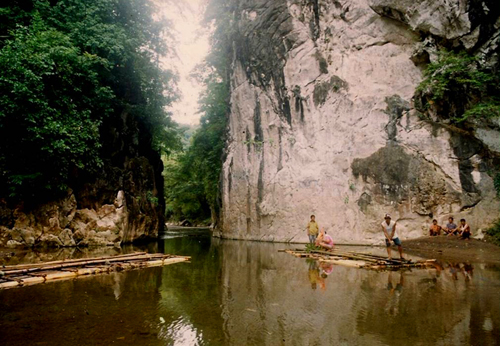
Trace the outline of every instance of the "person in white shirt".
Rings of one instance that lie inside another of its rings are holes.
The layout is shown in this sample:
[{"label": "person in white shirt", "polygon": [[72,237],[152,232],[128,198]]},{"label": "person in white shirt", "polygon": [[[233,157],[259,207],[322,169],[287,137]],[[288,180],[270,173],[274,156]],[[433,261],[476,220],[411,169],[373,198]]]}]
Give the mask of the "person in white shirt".
[{"label": "person in white shirt", "polygon": [[391,252],[391,241],[398,246],[398,249],[401,259],[404,259],[403,254],[402,244],[398,236],[396,229],[396,222],[391,220],[391,216],[389,214],[385,214],[384,220],[381,224],[383,232],[384,232],[386,245],[389,259],[392,259]]},{"label": "person in white shirt", "polygon": [[461,239],[469,240],[471,235],[471,230],[469,225],[467,224],[465,219],[461,219],[460,222],[460,226],[458,227],[459,235]]}]

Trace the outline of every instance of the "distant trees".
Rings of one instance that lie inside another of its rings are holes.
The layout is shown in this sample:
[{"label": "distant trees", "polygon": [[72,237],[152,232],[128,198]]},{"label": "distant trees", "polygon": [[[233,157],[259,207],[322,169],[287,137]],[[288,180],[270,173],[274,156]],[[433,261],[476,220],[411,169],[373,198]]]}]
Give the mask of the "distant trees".
[{"label": "distant trees", "polygon": [[91,174],[99,170],[102,164],[100,131],[103,120],[120,115],[125,110],[138,119],[153,133],[155,148],[167,150],[180,147],[179,134],[164,107],[176,99],[175,76],[159,67],[158,59],[169,50],[165,42],[166,29],[164,22],[153,19],[154,8],[149,1],[129,0],[24,0],[0,6],[0,195],[15,199],[36,198],[56,195],[67,188],[68,182],[76,170]]},{"label": "distant trees", "polygon": [[170,161],[165,167],[165,190],[167,209],[167,217],[177,220],[186,219],[195,222],[218,222],[220,203],[220,184],[224,150],[227,137],[227,121],[230,108],[230,90],[229,79],[231,71],[231,60],[232,56],[231,43],[233,30],[231,21],[232,9],[232,0],[210,0],[208,4],[205,15],[205,21],[207,25],[212,25],[214,29],[211,39],[211,52],[202,65],[197,68],[196,77],[205,84],[205,90],[199,102],[199,110],[202,115],[200,122],[200,126],[192,136],[190,146],[183,152],[178,154],[175,160]]},{"label": "distant trees", "polygon": [[219,77],[215,71],[204,80],[206,89],[200,101],[200,112],[203,114],[200,121],[200,128],[193,134],[189,147],[165,165],[165,190],[167,209],[167,216],[177,220],[186,218],[194,222],[202,222],[216,219],[219,211],[219,184],[226,137],[227,117],[229,110],[229,87],[228,82]]}]

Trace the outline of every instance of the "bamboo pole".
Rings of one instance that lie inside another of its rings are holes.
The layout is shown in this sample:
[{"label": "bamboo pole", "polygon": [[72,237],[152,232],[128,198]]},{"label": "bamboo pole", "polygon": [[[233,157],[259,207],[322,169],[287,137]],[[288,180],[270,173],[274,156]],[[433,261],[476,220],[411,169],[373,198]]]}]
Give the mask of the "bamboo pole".
[{"label": "bamboo pole", "polygon": [[289,249],[283,251],[298,257],[309,257],[324,262],[345,265],[345,266],[354,267],[377,270],[411,268],[420,268],[433,267],[433,265],[436,260],[432,259],[414,262],[395,259],[391,259],[381,256],[363,253],[334,251],[325,251],[317,250],[307,251],[303,249],[299,249],[293,250]]},{"label": "bamboo pole", "polygon": [[345,258],[361,260],[374,262],[378,261],[378,260],[365,257],[361,254],[356,254],[356,255],[348,253],[340,252],[332,252],[315,250],[310,252],[314,253],[318,253],[326,255],[333,256],[345,257]]},{"label": "bamboo pole", "polygon": [[[359,257],[360,260],[362,256],[364,261],[365,260],[369,260],[369,258],[371,258],[375,260],[377,259],[383,261],[390,262],[395,264],[399,264],[404,263],[403,261],[396,259],[389,259],[386,257],[381,256],[362,253],[348,252],[341,252],[337,250],[329,251],[316,250],[312,250],[308,252],[310,253],[318,253],[327,255],[332,256],[334,255],[349,258],[355,258]],[[296,249],[293,251],[298,252],[307,252],[305,249]]]},{"label": "bamboo pole", "polygon": [[34,263],[28,264],[22,264],[6,266],[2,268],[3,271],[7,271],[13,269],[30,268],[39,266],[50,265],[62,264],[69,263],[79,262],[91,260],[100,260],[108,258],[118,258],[134,256],[141,255],[146,255],[146,252],[134,252],[136,253],[125,254],[113,256],[106,256],[90,258],[70,259],[47,262]]},{"label": "bamboo pole", "polygon": [[[342,252],[335,248],[334,247],[333,251],[313,250],[308,251],[304,248],[300,249],[297,248],[291,251],[300,252],[310,252],[315,253],[313,252],[332,253],[352,254],[358,255],[357,254],[368,256],[375,258],[379,258],[381,259],[388,260],[389,259],[385,256],[375,255],[367,253],[359,253],[351,251],[346,252]],[[399,259],[392,259],[390,260],[397,261],[402,261]],[[284,250],[278,250],[278,252],[282,252]]]},{"label": "bamboo pole", "polygon": [[[39,269],[35,272],[31,272],[25,275],[11,276],[13,277],[6,276],[0,283],[0,289],[31,285],[52,281],[75,278],[81,276],[96,274],[115,271],[147,267],[154,267],[167,265],[182,262],[189,262],[190,256],[174,256],[159,254],[151,254],[153,255],[137,256],[132,259],[116,258],[116,261],[112,261],[108,257],[105,261],[114,262],[114,264],[102,265],[86,268],[67,269],[62,271],[56,269],[61,269],[61,265],[54,265],[43,268],[33,268],[31,269]],[[89,261],[98,264],[102,264],[103,260]],[[73,267],[77,266],[72,264]]]},{"label": "bamboo pole", "polygon": [[[400,259],[394,258],[390,259],[384,256],[374,255],[373,254],[357,253],[368,257],[375,258],[386,261],[390,261],[396,263],[404,263],[407,262]],[[357,254],[354,252],[348,252],[350,253]]]},{"label": "bamboo pole", "polygon": [[80,261],[76,261],[66,262],[65,263],[47,266],[48,265],[40,265],[33,268],[13,270],[4,270],[5,275],[12,275],[17,274],[28,273],[45,270],[53,270],[80,266],[97,264],[109,262],[129,261],[134,260],[148,260],[154,258],[164,257],[168,257],[171,255],[153,254],[148,254],[144,255],[135,256],[129,255],[130,256],[113,257],[108,257],[101,259],[97,260],[85,259]]}]

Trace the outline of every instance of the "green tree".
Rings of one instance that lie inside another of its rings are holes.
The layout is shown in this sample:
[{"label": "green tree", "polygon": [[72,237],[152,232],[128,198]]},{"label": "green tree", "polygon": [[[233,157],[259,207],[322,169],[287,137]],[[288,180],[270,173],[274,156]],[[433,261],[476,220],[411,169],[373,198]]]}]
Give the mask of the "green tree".
[{"label": "green tree", "polygon": [[229,110],[229,85],[213,72],[205,81],[206,89],[200,100],[200,112],[203,114],[200,121],[200,127],[196,131],[191,139],[191,143],[187,150],[179,154],[165,166],[165,188],[167,200],[167,212],[169,216],[177,220],[186,218],[195,222],[203,221],[210,219],[217,221],[219,210],[219,185],[226,137],[227,117]]},{"label": "green tree", "polygon": [[[488,121],[488,119],[500,117],[500,74],[494,69],[489,69],[482,67],[479,58],[464,51],[458,53],[443,50],[439,52],[437,61],[429,64],[424,72],[424,79],[417,88],[416,99],[416,107],[425,113],[431,109],[442,118],[449,119],[456,125],[473,121]],[[497,172],[494,178],[494,185],[500,197],[500,168],[496,167]]]},{"label": "green tree", "polygon": [[0,168],[4,184],[8,186],[10,195],[18,195],[30,191],[34,193],[41,190],[60,190],[66,188],[65,182],[71,168],[83,169],[87,166],[97,168],[102,164],[99,155],[99,127],[102,117],[107,115],[112,111],[110,104],[114,97],[110,88],[100,84],[96,70],[107,63],[97,56],[83,52],[79,48],[74,46],[68,36],[52,28],[47,28],[37,16],[34,24],[29,27],[20,27],[14,32],[14,37],[5,44],[0,53],[0,68],[2,72],[0,79],[0,146],[2,150]]},{"label": "green tree", "polygon": [[205,89],[199,102],[201,117],[200,126],[192,136],[190,146],[183,152],[177,155],[173,161],[165,169],[165,185],[167,209],[167,216],[177,220],[186,218],[192,221],[197,222],[209,219],[217,225],[220,211],[220,183],[224,151],[227,135],[227,121],[230,108],[230,88],[229,81],[232,52],[231,47],[233,27],[232,16],[232,1],[224,0],[213,0],[208,3],[205,19],[206,25],[214,28],[211,38],[211,52],[202,65],[198,67],[193,76],[204,84]]},{"label": "green tree", "polygon": [[177,98],[175,86],[176,77],[172,72],[160,69],[159,58],[168,52],[167,40],[169,36],[165,21],[154,19],[155,9],[152,2],[136,0],[34,0],[28,1],[12,1],[9,5],[0,7],[0,67],[2,71],[0,78],[0,195],[21,199],[53,196],[65,190],[72,178],[82,173],[92,175],[103,165],[102,130],[108,124],[125,112],[136,119],[141,129],[139,140],[156,149],[168,152],[181,146],[176,125],[164,108]]},{"label": "green tree", "polygon": [[441,117],[449,118],[454,122],[459,123],[469,119],[482,119],[500,116],[500,77],[492,70],[482,68],[478,58],[463,51],[459,53],[448,51],[440,51],[437,61],[429,64],[424,72],[424,78],[417,89],[417,99],[424,111],[433,107]]}]

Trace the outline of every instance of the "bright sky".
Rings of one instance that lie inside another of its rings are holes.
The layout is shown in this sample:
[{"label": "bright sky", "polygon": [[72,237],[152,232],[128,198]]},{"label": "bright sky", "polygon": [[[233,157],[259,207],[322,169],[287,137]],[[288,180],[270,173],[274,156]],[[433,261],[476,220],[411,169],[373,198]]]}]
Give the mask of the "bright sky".
[{"label": "bright sky", "polygon": [[197,112],[199,95],[202,90],[202,86],[195,80],[189,77],[189,75],[195,66],[203,61],[209,50],[208,33],[206,29],[202,28],[200,24],[203,14],[205,0],[155,0],[159,4],[163,15],[172,22],[174,29],[174,34],[177,40],[177,57],[165,63],[178,71],[179,77],[179,81],[178,86],[182,95],[180,100],[169,109],[173,114],[172,118],[177,122],[183,124],[198,124],[200,116]]}]

